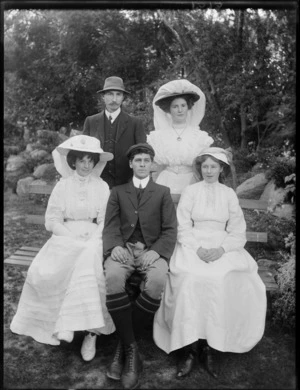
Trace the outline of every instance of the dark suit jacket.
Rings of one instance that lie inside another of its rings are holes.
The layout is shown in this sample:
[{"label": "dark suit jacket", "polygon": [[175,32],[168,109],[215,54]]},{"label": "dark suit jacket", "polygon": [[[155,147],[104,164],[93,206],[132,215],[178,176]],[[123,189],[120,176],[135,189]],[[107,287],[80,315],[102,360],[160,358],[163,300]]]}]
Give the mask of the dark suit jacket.
[{"label": "dark suit jacket", "polygon": [[[126,153],[130,146],[138,143],[142,143],[146,142],[146,135],[142,121],[134,117],[129,115],[121,110],[119,117],[114,156],[115,166],[115,185],[124,184],[132,177],[132,173]],[[106,151],[104,141],[104,121],[105,111],[100,112],[100,113],[87,117],[84,123],[83,134],[92,136],[99,139],[101,144],[101,148]]]},{"label": "dark suit jacket", "polygon": [[175,246],[177,234],[177,222],[175,208],[171,197],[169,188],[155,183],[151,179],[145,189],[139,205],[138,205],[136,192],[132,180],[126,184],[118,186],[112,188],[108,202],[106,211],[103,235],[104,254],[107,256],[115,246],[120,246],[124,247],[134,230],[139,219],[141,229],[148,250],[154,250],[161,256],[168,260],[171,256]]}]

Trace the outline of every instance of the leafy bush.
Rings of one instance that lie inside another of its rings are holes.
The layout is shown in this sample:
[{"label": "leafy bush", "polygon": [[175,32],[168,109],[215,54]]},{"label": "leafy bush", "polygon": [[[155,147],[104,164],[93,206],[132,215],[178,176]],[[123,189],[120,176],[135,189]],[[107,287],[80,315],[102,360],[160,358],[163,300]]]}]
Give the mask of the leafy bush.
[{"label": "leafy bush", "polygon": [[268,235],[268,241],[264,246],[270,250],[286,250],[286,243],[285,239],[290,232],[296,232],[295,219],[289,219],[279,218],[275,216],[268,212],[261,212],[254,210],[243,210],[244,213],[248,231],[266,231]]},{"label": "leafy bush", "polygon": [[283,188],[286,186],[285,179],[288,176],[292,175],[295,171],[295,158],[293,157],[278,157],[275,162],[270,168],[268,172],[266,174],[266,178],[269,180],[273,180],[276,186],[276,187],[280,187]]},{"label": "leafy bush", "polygon": [[273,321],[278,324],[285,328],[290,329],[294,329],[295,327],[296,292],[295,277],[295,236],[292,231],[285,239],[285,246],[289,251],[288,256],[288,260],[279,268],[277,278],[277,282],[279,286],[279,291],[276,292],[273,303]]},{"label": "leafy bush", "polygon": [[291,255],[289,259],[279,270],[277,277],[277,282],[279,286],[279,292],[276,292],[275,298],[273,304],[273,322],[278,323],[285,328],[294,329],[295,327],[296,292],[295,281],[295,255]]}]

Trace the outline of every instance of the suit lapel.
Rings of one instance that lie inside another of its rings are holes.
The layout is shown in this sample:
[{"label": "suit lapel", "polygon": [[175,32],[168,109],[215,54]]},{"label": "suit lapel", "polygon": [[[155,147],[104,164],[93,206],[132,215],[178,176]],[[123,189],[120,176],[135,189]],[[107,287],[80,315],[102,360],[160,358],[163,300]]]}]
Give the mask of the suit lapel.
[{"label": "suit lapel", "polygon": [[147,185],[144,190],[142,197],[140,201],[139,206],[140,207],[146,203],[152,196],[153,193],[155,189],[155,185],[151,179],[150,179]]},{"label": "suit lapel", "polygon": [[138,204],[136,192],[135,188],[133,184],[133,183],[132,179],[129,183],[127,183],[125,191],[127,193],[128,197],[132,204],[135,209],[139,208],[138,207]]},{"label": "suit lapel", "polygon": [[102,149],[104,148],[104,141],[105,143],[104,134],[104,115],[105,115],[104,111],[100,113],[97,119],[97,124],[96,124],[98,131],[100,141]]},{"label": "suit lapel", "polygon": [[120,138],[126,129],[127,127],[128,120],[129,120],[127,115],[121,111],[120,116],[119,114],[119,119],[118,124],[116,138],[116,142],[118,142]]}]

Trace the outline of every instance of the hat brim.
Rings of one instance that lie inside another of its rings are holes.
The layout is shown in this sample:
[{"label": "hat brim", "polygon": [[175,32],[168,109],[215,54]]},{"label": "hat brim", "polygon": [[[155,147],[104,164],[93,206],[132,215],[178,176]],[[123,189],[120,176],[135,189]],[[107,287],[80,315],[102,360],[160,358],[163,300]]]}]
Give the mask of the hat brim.
[{"label": "hat brim", "polygon": [[200,97],[196,92],[188,92],[186,93],[174,93],[159,99],[155,102],[155,105],[159,106],[159,107],[167,101],[168,101],[174,98],[187,97],[188,97],[192,98],[193,102],[199,101]]},{"label": "hat brim", "polygon": [[104,152],[101,148],[100,150],[90,149],[85,149],[83,150],[79,148],[74,147],[72,148],[67,148],[59,147],[59,146],[56,148],[59,153],[64,156],[67,156],[70,150],[74,150],[87,153],[96,153],[100,155],[100,161],[107,162],[105,161],[110,161],[114,158],[113,154],[109,152]]},{"label": "hat brim", "polygon": [[201,154],[197,156],[195,160],[197,164],[199,162],[198,158],[206,155],[211,156],[220,161],[221,161],[229,166],[230,166],[230,162],[229,164],[227,157],[222,153],[213,153],[208,152]]},{"label": "hat brim", "polygon": [[104,93],[110,91],[118,91],[128,94],[129,94],[131,93],[123,89],[115,87],[112,88],[109,88],[96,91],[96,93]]}]

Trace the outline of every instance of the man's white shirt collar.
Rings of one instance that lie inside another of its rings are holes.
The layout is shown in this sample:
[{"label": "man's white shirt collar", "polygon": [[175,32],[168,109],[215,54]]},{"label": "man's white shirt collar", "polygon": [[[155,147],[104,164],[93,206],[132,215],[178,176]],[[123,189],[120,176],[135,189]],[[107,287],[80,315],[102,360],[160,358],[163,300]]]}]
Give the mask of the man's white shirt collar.
[{"label": "man's white shirt collar", "polygon": [[108,119],[109,119],[110,115],[112,119],[111,123],[112,122],[113,123],[114,121],[120,113],[121,112],[121,108],[119,107],[117,110],[112,113],[108,112],[105,108],[105,113]]},{"label": "man's white shirt collar", "polygon": [[136,188],[140,188],[140,184],[143,189],[147,186],[147,185],[150,179],[150,176],[147,177],[143,179],[138,179],[137,177],[133,176],[133,183]]}]

